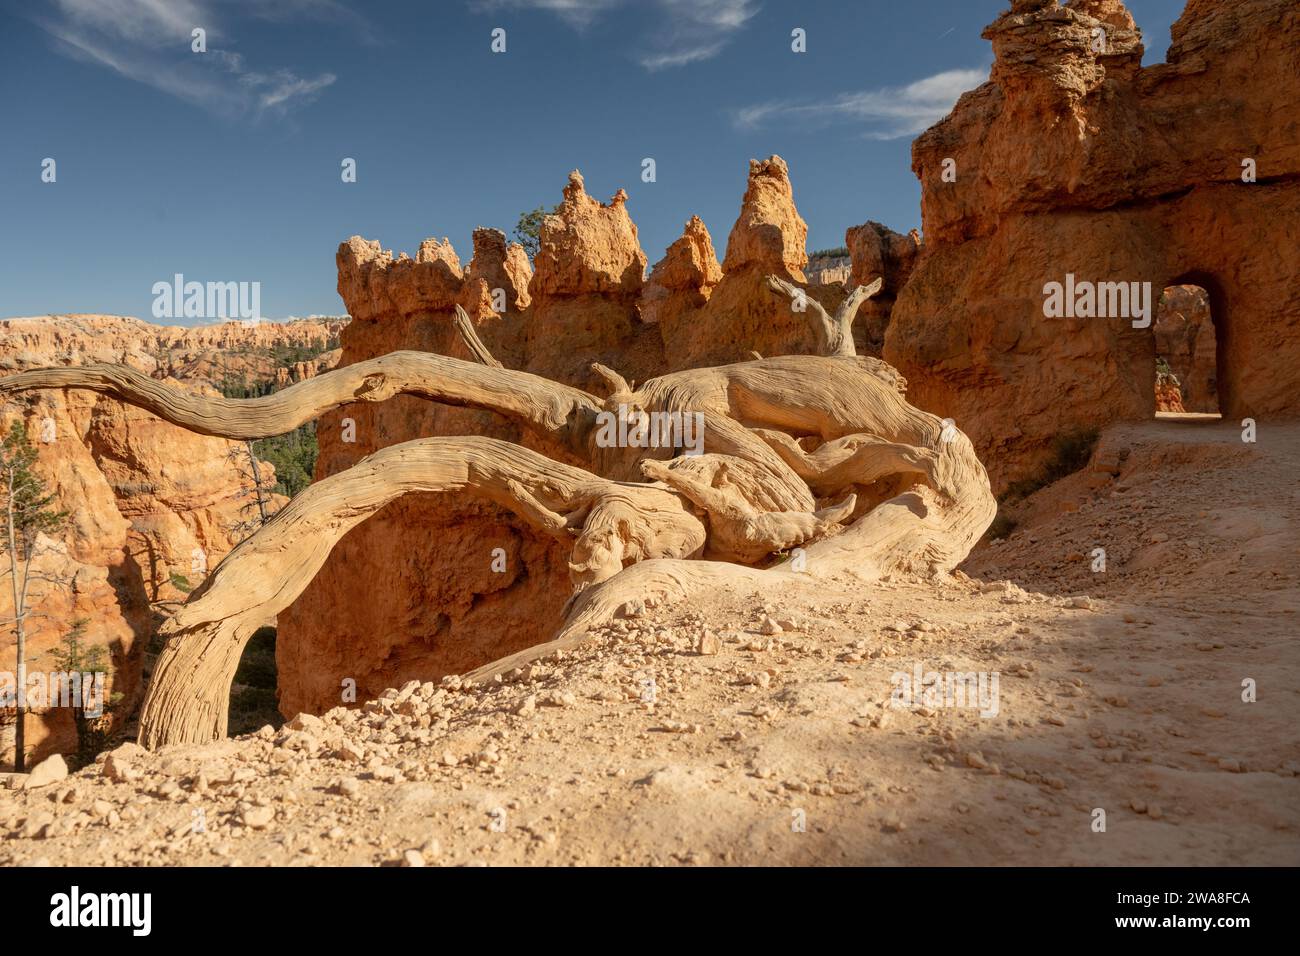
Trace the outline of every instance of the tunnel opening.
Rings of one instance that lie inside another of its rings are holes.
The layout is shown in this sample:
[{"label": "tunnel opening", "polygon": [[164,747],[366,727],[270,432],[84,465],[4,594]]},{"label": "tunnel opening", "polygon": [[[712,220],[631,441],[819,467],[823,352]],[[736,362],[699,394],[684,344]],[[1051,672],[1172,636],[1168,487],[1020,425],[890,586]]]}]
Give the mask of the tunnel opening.
[{"label": "tunnel opening", "polygon": [[1160,418],[1221,418],[1220,374],[1221,338],[1210,289],[1187,279],[1170,285],[1161,292],[1153,326],[1155,350],[1155,417]]}]

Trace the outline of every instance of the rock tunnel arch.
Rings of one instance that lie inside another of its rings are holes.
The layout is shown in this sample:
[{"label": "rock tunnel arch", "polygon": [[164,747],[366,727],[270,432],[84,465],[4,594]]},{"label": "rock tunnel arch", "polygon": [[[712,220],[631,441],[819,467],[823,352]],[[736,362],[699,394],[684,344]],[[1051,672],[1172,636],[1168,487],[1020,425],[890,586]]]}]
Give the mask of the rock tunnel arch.
[{"label": "rock tunnel arch", "polygon": [[1225,297],[1221,284],[1210,274],[1199,270],[1179,274],[1162,287],[1158,295],[1150,336],[1155,378],[1152,390],[1155,414],[1184,413],[1200,415],[1221,415],[1228,406],[1231,370],[1237,365],[1231,360]]}]

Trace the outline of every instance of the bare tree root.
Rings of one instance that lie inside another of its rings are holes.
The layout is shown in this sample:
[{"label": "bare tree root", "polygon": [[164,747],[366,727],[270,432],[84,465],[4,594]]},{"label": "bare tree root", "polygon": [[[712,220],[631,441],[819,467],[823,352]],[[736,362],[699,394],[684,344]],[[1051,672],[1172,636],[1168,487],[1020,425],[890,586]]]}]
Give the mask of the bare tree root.
[{"label": "bare tree root", "polygon": [[[834,321],[818,306],[813,312],[822,356],[786,356],[672,374],[646,382],[633,398],[647,406],[696,409],[752,430],[813,493],[832,494],[898,474],[916,474],[924,483],[885,501],[841,532],[808,545],[799,564],[813,581],[847,571],[867,581],[895,574],[932,576],[948,572],[965,557],[992,520],[997,508],[985,471],[967,437],[953,425],[909,405],[902,397],[907,382],[887,363],[854,354],[850,329],[858,304],[876,289],[869,287]],[[771,594],[795,577],[794,561],[763,569],[713,561],[655,560],[636,564],[578,596],[554,639],[483,666],[465,676],[471,680],[487,679],[584,642],[631,600],[683,605],[698,594],[731,588]],[[680,459],[670,462],[644,461],[643,472],[676,486],[708,513],[711,546],[728,521],[752,519],[733,496],[712,494],[714,482],[697,476],[698,467]],[[728,434],[729,446],[745,455],[748,445]],[[807,453],[796,439],[812,438],[818,447]],[[737,496],[752,504],[756,494]],[[790,294],[779,281],[773,288]]]},{"label": "bare tree root", "polygon": [[493,356],[478,334],[472,321],[462,306],[456,305],[454,311],[453,323],[463,344],[477,362],[486,366],[497,368],[506,368],[503,364]]},{"label": "bare tree root", "polygon": [[791,300],[792,311],[806,317],[816,339],[818,354],[831,357],[852,357],[857,354],[852,337],[852,324],[862,303],[881,290],[884,277],[879,277],[867,286],[859,286],[853,289],[837,309],[833,319],[825,310],[823,306],[804,291],[791,283],[774,275],[767,275],[766,281],[769,288],[777,294],[788,296]]},{"label": "bare tree root", "polygon": [[554,639],[484,665],[463,676],[470,681],[482,681],[587,642],[596,629],[612,620],[629,601],[687,606],[695,596],[730,588],[743,593],[763,594],[765,600],[780,592],[783,585],[800,578],[823,579],[848,571],[865,582],[896,574],[931,577],[951,570],[967,553],[992,520],[997,508],[985,475],[964,435],[958,435],[949,443],[958,447],[939,455],[940,482],[949,489],[964,488],[971,499],[954,501],[926,486],[912,490],[884,502],[837,535],[813,543],[804,550],[801,573],[790,560],[768,570],[717,561],[653,560],[628,566],[612,578],[583,592],[574,602]]},{"label": "bare tree root", "polygon": [[[850,494],[842,503],[817,511],[762,511],[754,507],[749,496],[729,479],[732,464],[747,465],[745,461],[719,456],[700,458],[675,459],[671,465],[655,460],[642,461],[641,467],[646,476],[659,481],[680,492],[708,514],[708,556],[750,565],[762,561],[770,554],[797,546],[825,533],[850,516],[856,503],[856,495]],[[691,473],[714,464],[711,483]]]},{"label": "bare tree root", "polygon": [[885,477],[900,474],[918,474],[933,482],[939,454],[930,449],[888,441],[872,435],[850,435],[823,444],[811,453],[807,452],[790,436],[784,433],[765,429],[755,429],[756,433],[771,445],[817,495],[833,495],[852,485],[867,485]]}]

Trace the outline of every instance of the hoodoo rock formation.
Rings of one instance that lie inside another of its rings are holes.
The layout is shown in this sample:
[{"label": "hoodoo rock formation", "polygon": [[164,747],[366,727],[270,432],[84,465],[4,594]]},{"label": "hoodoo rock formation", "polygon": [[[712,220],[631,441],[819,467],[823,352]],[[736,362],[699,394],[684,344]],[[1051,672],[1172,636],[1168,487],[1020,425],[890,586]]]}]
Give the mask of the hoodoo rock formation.
[{"label": "hoodoo rock formation", "polygon": [[646,282],[639,305],[641,322],[654,325],[666,318],[670,321],[680,318],[683,313],[699,309],[707,302],[712,290],[723,277],[708,229],[697,215],[687,222],[682,236],[669,246],[663,259],[655,265]]},{"label": "hoodoo rock formation", "polygon": [[[721,270],[715,269],[710,236],[698,218],[688,222],[683,235],[653,271],[643,300],[651,305],[641,313],[659,324],[664,369],[681,369],[733,362],[751,357],[756,352],[764,356],[808,352],[816,347],[809,324],[772,295],[768,276],[800,286],[808,298],[834,311],[856,285],[853,281],[809,285],[805,280],[807,226],[795,207],[787,163],[775,155],[764,161],[751,161],[748,182],[737,220],[731,230]],[[854,277],[863,287],[878,277],[869,263],[854,261]],[[879,355],[879,350],[866,347],[866,337],[856,330],[864,354]],[[682,276],[677,282],[655,277],[667,274]]]},{"label": "hoodoo rock formation", "polygon": [[[516,243],[507,243],[505,234],[500,229],[478,228],[473,233],[473,256],[466,276],[470,283],[479,283],[478,298],[488,297],[490,307],[500,312],[521,312],[530,304],[528,288],[532,275],[532,266],[522,246]],[[502,293],[504,306],[498,309],[491,300],[498,290]]]},{"label": "hoodoo rock formation", "polygon": [[806,247],[807,225],[794,208],[792,188],[786,163],[776,156],[764,161],[751,161],[749,181],[743,200],[741,213],[730,234],[723,266],[724,272],[733,273],[749,268],[770,272],[785,280],[799,282],[806,280],[802,270],[808,261]]},{"label": "hoodoo rock formation", "polygon": [[997,489],[1039,471],[1057,435],[1154,413],[1155,343],[1152,329],[1121,309],[1112,317],[1046,318],[1043,286],[1072,277],[1091,283],[1150,283],[1152,306],[1166,286],[1191,282],[1207,289],[1216,336],[1218,402],[1228,417],[1294,414],[1300,406],[1300,371],[1286,349],[1300,330],[1300,121],[1295,110],[1278,108],[1279,91],[1293,88],[1300,60],[1300,7],[1290,0],[1191,0],[1175,25],[1166,63],[1141,67],[1142,41],[1120,0],[1017,2],[985,31],[997,57],[988,83],[962,96],[950,115],[916,139],[912,165],[921,182],[924,249],[911,279],[899,294],[886,337],[884,357],[909,380],[912,400],[955,421],[973,437]]},{"label": "hoodoo rock formation", "polygon": [[[608,203],[601,203],[586,193],[582,176],[576,170],[570,173],[558,211],[542,220],[529,293],[533,304],[524,325],[524,363],[519,367],[585,387],[597,381],[590,369],[592,362],[627,366],[625,360],[635,352],[625,347],[638,333],[635,304],[641,293],[647,259],[640,246],[637,230],[626,209],[627,194],[620,188]],[[636,377],[643,369],[633,366],[628,373]]]},{"label": "hoodoo rock formation", "polygon": [[898,294],[909,280],[921,247],[919,234],[914,230],[906,235],[899,234],[874,221],[848,229],[845,242],[850,252],[851,268],[847,289],[866,285],[878,278],[882,280],[882,290],[861,305],[855,327],[859,345],[867,354],[880,355],[883,350],[885,334]]}]

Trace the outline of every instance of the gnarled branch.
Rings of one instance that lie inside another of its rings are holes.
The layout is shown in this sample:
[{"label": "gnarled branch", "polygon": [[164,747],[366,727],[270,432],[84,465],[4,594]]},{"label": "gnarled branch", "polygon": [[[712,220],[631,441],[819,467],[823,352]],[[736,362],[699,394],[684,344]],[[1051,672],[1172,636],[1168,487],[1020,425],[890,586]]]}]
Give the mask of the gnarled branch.
[{"label": "gnarled branch", "polygon": [[[380,450],[347,470],[311,485],[227,556],[160,632],[165,641],[142,710],[140,740],[146,746],[211,740],[225,735],[230,685],[245,644],[260,625],[293,602],[320,570],[334,545],[351,529],[397,497],[414,492],[461,491],[480,496],[513,511],[546,533],[568,536],[570,529],[578,533],[571,570],[580,589],[613,577],[625,563],[659,557],[690,557],[702,550],[705,528],[674,493],[652,486],[614,483],[497,438],[422,438]],[[585,513],[583,525],[571,529],[561,514]]]},{"label": "gnarled branch", "polygon": [[499,369],[506,367],[493,356],[478,334],[476,329],[463,307],[458,304],[454,310],[453,324],[466,348],[479,363],[486,366]]},{"label": "gnarled branch", "polygon": [[103,393],[197,433],[235,440],[258,439],[286,433],[332,409],[355,402],[381,402],[402,393],[450,405],[488,409],[554,436],[580,453],[582,439],[602,404],[590,393],[528,373],[418,351],[399,351],[329,371],[263,397],[239,399],[202,396],[151,378],[127,366],[106,364],[26,371],[0,379],[0,396],[36,389],[81,388]]},{"label": "gnarled branch", "polygon": [[805,452],[793,438],[785,433],[766,429],[756,429],[755,433],[769,443],[818,496],[836,494],[853,485],[865,485],[891,475],[911,473],[921,475],[932,480],[939,454],[931,449],[885,440],[874,435],[850,435],[822,444],[813,452]]},{"label": "gnarled branch", "polygon": [[[399,352],[344,367],[259,399],[237,400],[198,397],[123,367],[102,366],[34,371],[0,379],[0,396],[32,388],[91,388],[203,434],[244,440],[286,432],[332,408],[405,394],[454,405],[490,409],[557,439],[605,478],[508,443],[484,438],[428,438],[387,448],[310,487],[226,559],[162,629],[167,641],[147,697],[140,739],[149,746],[208,739],[224,733],[230,681],[245,642],[257,626],[295,600],[345,532],[398,495],[411,491],[463,490],[492,500],[550,536],[575,537],[569,568],[576,594],[562,635],[566,641],[645,585],[683,594],[728,580],[761,586],[781,573],[712,562],[670,560],[710,553],[753,565],[791,546],[804,548],[810,572],[850,570],[867,577],[897,572],[930,574],[954,568],[987,527],[996,509],[985,472],[965,434],[906,402],[902,377],[883,361],[853,355],[849,329],[868,287],[852,294],[833,319],[808,299],[825,356],[785,356],[667,374],[636,387],[610,371],[611,399],[498,366],[464,315],[457,318],[474,363],[420,352]],[[703,418],[703,454],[680,456],[675,448],[609,447],[596,428],[597,415],[625,399],[629,409]],[[890,474],[918,474],[925,480],[898,493],[895,485],[873,490],[893,496],[848,525],[858,489]],[[845,498],[819,511],[817,498]]]},{"label": "gnarled branch", "polygon": [[[647,460],[641,466],[646,476],[659,481],[680,492],[707,513],[709,522],[709,554],[716,558],[748,564],[758,563],[772,553],[789,549],[822,535],[848,518],[856,506],[856,496],[852,494],[833,506],[815,511],[763,511],[754,507],[747,496],[728,481],[728,463],[724,460],[717,464],[712,484],[693,473],[691,468],[671,466],[659,461]],[[701,459],[675,459],[675,466],[702,464]]]},{"label": "gnarled branch", "polygon": [[806,291],[785,280],[773,275],[767,275],[766,280],[769,290],[790,298],[792,311],[805,316],[816,338],[817,355],[825,357],[856,357],[856,349],[852,336],[852,325],[860,306],[865,300],[879,291],[884,281],[879,277],[867,286],[859,286],[852,290],[838,308],[834,317],[830,316],[822,305]]}]

